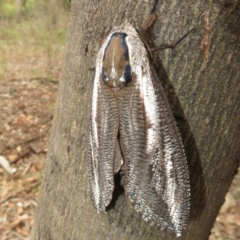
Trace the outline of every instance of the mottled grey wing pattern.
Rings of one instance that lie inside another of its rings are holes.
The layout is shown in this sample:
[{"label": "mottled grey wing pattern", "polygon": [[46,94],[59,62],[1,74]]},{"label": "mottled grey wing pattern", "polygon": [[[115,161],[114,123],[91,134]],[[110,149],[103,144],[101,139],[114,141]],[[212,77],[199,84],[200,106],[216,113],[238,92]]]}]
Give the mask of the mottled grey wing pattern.
[{"label": "mottled grey wing pattern", "polygon": [[120,101],[120,134],[122,143],[125,162],[123,169],[125,173],[125,186],[126,194],[136,210],[141,214],[143,219],[153,225],[166,230],[179,236],[181,235],[182,229],[186,227],[189,209],[189,200],[190,194],[189,179],[187,163],[180,135],[169,104],[160,82],[150,64],[148,59],[147,52],[141,41],[129,35],[127,39],[132,70],[132,84],[121,90]]},{"label": "mottled grey wing pattern", "polygon": [[[89,161],[90,185],[93,203],[99,212],[104,212],[111,201],[114,187],[114,175],[120,168],[124,175],[124,182],[125,193],[137,212],[141,214],[143,219],[151,224],[178,236],[186,226],[188,216],[190,195],[189,178],[187,163],[180,135],[169,104],[160,82],[150,64],[147,51],[134,28],[130,25],[121,25],[113,30],[102,46],[98,54],[93,94],[89,147]],[[123,160],[120,158],[123,153]]]},{"label": "mottled grey wing pattern", "polygon": [[109,204],[112,198],[112,194],[114,187],[114,170],[116,174],[120,167],[120,161],[122,159],[117,159],[119,162],[115,161],[115,152],[119,147],[117,142],[117,138],[119,121],[119,117],[117,103],[116,98],[110,88],[106,88],[99,75],[99,80],[100,81],[96,80],[96,85],[98,85],[94,90],[94,98],[92,106],[92,110],[90,127],[89,152],[89,165],[90,185],[92,197],[93,202],[98,212],[105,212],[106,208]]},{"label": "mottled grey wing pattern", "polygon": [[[172,115],[171,110],[159,81],[156,77],[154,71],[151,74],[151,83],[154,96],[156,101],[153,101],[149,104],[155,105],[155,109],[149,109],[144,98],[141,97],[141,91],[136,84],[124,89],[120,98],[120,133],[125,163],[122,168],[125,175],[125,188],[126,194],[136,210],[141,214],[143,219],[151,224],[176,235],[180,236],[183,228],[185,228],[188,216],[189,206],[189,198],[190,192],[188,178],[188,170],[181,140],[175,121]],[[155,141],[151,142],[151,131],[159,133],[153,136]],[[151,121],[148,116],[155,116],[157,121]],[[149,114],[148,111],[157,111]]]}]

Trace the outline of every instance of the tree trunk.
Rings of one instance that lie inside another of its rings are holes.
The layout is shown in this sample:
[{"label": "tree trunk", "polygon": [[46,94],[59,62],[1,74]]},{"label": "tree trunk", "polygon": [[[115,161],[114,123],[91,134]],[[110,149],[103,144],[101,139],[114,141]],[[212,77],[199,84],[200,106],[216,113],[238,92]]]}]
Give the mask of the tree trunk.
[{"label": "tree trunk", "polygon": [[[154,66],[163,85],[175,115],[181,117],[176,117],[186,150],[190,174],[191,190],[191,206],[188,226],[180,239],[199,240],[207,239],[209,234],[238,166],[240,138],[239,124],[240,116],[239,110],[240,96],[240,72],[239,67],[240,59],[239,24],[237,3],[233,1],[204,1],[198,0],[186,2],[173,0],[171,1],[160,1],[156,5],[156,10],[158,17],[152,29],[152,36],[155,47],[175,42],[192,28],[197,28],[190,33],[173,49],[167,49],[154,52]],[[97,239],[101,240],[110,239],[139,239],[174,239],[174,237],[165,232],[150,226],[141,219],[123,194],[117,200],[114,207],[105,214],[98,214],[91,203],[87,174],[86,153],[94,73],[90,69],[94,67],[96,55],[102,40],[113,26],[117,26],[124,22],[128,22],[139,25],[150,13],[154,5],[153,1],[105,1],[73,0],[71,4],[71,16],[66,49],[65,64],[56,107],[44,177],[31,239],[37,240]]]}]

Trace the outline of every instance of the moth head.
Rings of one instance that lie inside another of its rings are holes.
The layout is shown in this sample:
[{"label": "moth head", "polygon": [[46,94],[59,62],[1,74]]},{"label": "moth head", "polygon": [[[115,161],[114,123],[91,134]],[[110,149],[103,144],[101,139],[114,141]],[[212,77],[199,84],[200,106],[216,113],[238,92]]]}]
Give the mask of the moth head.
[{"label": "moth head", "polygon": [[131,67],[129,57],[129,53],[127,44],[126,40],[127,34],[125,33],[113,33],[104,51],[102,69],[102,76],[103,80],[108,86],[113,87],[122,87],[127,85],[131,80]]}]

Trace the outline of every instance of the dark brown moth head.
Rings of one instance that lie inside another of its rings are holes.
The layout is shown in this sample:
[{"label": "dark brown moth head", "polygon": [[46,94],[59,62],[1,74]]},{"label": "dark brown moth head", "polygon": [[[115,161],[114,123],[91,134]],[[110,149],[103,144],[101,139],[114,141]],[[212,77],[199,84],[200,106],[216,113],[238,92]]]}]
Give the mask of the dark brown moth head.
[{"label": "dark brown moth head", "polygon": [[113,87],[114,88],[126,86],[131,80],[131,68],[129,58],[128,46],[125,40],[128,34],[124,33],[113,33],[105,49],[103,59],[102,72],[102,76],[103,80],[109,87]]}]

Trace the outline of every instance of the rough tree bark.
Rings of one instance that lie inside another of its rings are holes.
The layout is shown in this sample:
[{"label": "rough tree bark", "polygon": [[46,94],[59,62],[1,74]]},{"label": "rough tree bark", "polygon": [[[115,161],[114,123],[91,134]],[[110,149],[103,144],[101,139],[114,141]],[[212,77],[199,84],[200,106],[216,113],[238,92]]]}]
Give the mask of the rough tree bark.
[{"label": "rough tree bark", "polygon": [[[239,29],[236,28],[239,20],[237,1],[209,1],[203,0],[185,1],[159,1],[156,6],[158,18],[152,30],[152,34],[155,46],[168,43],[173,43],[192,28],[198,27],[173,49],[162,50],[154,54],[154,65],[163,84],[175,115],[182,135],[187,155],[190,172],[191,190],[191,210],[188,226],[181,239],[202,240],[207,239],[216,217],[238,166],[240,141],[239,134],[240,71],[239,67],[240,59],[240,52]],[[94,72],[89,69],[94,67],[94,61],[102,40],[111,28],[126,21],[131,23],[140,24],[150,13],[154,4],[153,0],[147,1],[124,1],[72,0],[71,15],[63,75],[58,96],[45,170],[45,174],[40,195],[39,203],[31,238],[33,240],[97,239],[101,240],[110,239],[174,239],[174,237],[146,224],[136,213],[123,194],[119,197],[114,206],[106,215],[98,215],[91,202],[89,191],[86,164],[86,143],[88,135],[88,127]]]}]

